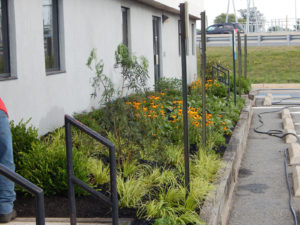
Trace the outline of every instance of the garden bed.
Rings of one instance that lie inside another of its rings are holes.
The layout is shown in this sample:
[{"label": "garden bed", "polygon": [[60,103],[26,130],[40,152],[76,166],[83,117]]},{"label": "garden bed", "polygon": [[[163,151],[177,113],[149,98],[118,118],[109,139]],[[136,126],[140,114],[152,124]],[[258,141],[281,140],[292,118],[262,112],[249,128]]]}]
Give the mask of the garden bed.
[{"label": "garden bed", "polygon": [[[188,102],[189,132],[189,142],[191,147],[190,162],[190,193],[187,194],[184,184],[185,176],[184,171],[183,136],[183,111],[181,97],[181,86],[178,81],[161,80],[165,82],[156,87],[157,92],[145,92],[106,102],[105,106],[92,112],[75,115],[76,119],[90,127],[113,142],[116,147],[117,171],[117,178],[120,212],[120,217],[138,217],[140,221],[146,221],[150,224],[195,224],[201,223],[199,216],[200,210],[209,192],[214,189],[214,183],[218,176],[217,172],[222,165],[222,157],[225,146],[239,117],[241,108],[244,104],[244,99],[237,96],[237,105],[233,104],[232,97],[228,101],[226,86],[216,81],[208,80],[205,86],[207,91],[207,110],[205,127],[207,131],[206,147],[202,145],[201,81],[197,80],[190,86]],[[64,142],[65,136],[63,127],[58,129],[45,137],[37,139],[37,132],[33,127],[26,128],[26,124],[12,125],[12,132],[15,137],[14,142],[16,169],[22,176],[41,187],[45,191],[46,199],[46,216],[68,217],[67,194],[65,146]],[[109,154],[106,148],[78,130],[73,128],[73,150],[74,172],[77,177],[108,196],[110,195],[109,180]],[[81,189],[76,188],[78,217],[111,217],[109,210],[105,210],[99,202],[86,195]],[[19,216],[34,216],[34,198],[25,197],[19,190],[16,206]],[[16,144],[26,140],[22,146]]]}]

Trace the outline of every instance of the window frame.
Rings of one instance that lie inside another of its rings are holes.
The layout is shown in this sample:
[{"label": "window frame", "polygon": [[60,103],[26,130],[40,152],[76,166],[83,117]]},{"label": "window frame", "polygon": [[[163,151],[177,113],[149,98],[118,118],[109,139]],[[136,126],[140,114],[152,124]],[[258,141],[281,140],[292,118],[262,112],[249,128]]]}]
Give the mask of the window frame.
[{"label": "window frame", "polygon": [[181,56],[181,34],[182,36],[181,27],[181,20],[178,20],[178,42],[179,52],[179,56]]},{"label": "window frame", "polygon": [[8,0],[1,0],[1,30],[3,42],[3,65],[4,69],[3,73],[0,73],[0,79],[7,79],[12,78],[11,75],[11,70],[10,47],[9,28],[9,15]]},{"label": "window frame", "polygon": [[[53,19],[52,25],[51,23],[53,29],[52,36],[54,44],[53,48],[55,52],[53,53],[55,62],[57,65],[51,68],[47,68],[46,61],[46,55],[45,42],[48,40],[45,40],[45,33],[43,33],[44,52],[45,60],[45,65],[46,75],[50,75],[62,73],[61,51],[60,35],[61,37],[60,30],[60,4],[59,0],[51,0],[52,6],[52,21]],[[43,32],[45,31],[45,27],[43,22]],[[44,20],[44,15],[43,18]]]},{"label": "window frame", "polygon": [[191,42],[192,40],[191,46],[192,44],[191,48],[192,46],[192,55],[195,55],[195,25],[193,22],[191,25],[191,37],[192,35],[191,40],[192,38]]},{"label": "window frame", "polygon": [[[121,6],[122,18],[122,43],[127,46],[128,49],[130,49],[130,17],[130,8],[123,6]],[[124,22],[124,18],[126,18],[125,23],[126,21],[126,25]],[[125,17],[124,15],[125,13]]]}]

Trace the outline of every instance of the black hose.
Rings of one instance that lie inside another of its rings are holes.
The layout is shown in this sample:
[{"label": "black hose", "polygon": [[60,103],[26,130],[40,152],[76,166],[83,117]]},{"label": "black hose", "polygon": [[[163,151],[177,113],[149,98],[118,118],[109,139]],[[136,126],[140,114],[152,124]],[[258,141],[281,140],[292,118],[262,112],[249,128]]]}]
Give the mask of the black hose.
[{"label": "black hose", "polygon": [[[298,143],[300,143],[299,138],[296,134],[292,133],[284,133],[284,131],[282,130],[273,129],[266,131],[259,131],[258,129],[262,127],[263,127],[264,123],[262,117],[263,114],[280,112],[284,109],[289,108],[289,105],[278,110],[271,111],[259,113],[258,115],[260,124],[258,127],[254,128],[254,132],[262,134],[265,134],[279,138],[281,138],[281,139],[288,135],[292,135],[296,137]],[[294,219],[295,225],[298,225],[298,220],[296,212],[293,206],[292,199],[292,190],[288,175],[287,166],[288,168],[287,149],[285,149],[284,155],[285,161],[284,159],[285,171],[286,183],[287,183],[289,194],[289,206]]]},{"label": "black hose", "polygon": [[292,189],[289,179],[288,172],[288,168],[287,170],[288,164],[287,153],[288,149],[285,149],[284,156],[285,154],[284,166],[285,164],[285,172],[286,182],[288,187],[289,193],[289,203],[290,209],[293,215],[295,223],[295,225],[298,225],[298,220],[297,215],[292,203]]}]

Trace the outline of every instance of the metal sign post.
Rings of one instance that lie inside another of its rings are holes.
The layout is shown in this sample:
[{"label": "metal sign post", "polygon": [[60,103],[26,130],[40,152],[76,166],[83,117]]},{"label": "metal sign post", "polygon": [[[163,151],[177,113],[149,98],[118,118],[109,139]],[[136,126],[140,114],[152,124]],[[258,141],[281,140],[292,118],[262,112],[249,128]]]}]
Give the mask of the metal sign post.
[{"label": "metal sign post", "polygon": [[233,58],[233,81],[234,83],[233,82],[234,98],[234,103],[236,106],[236,47],[235,43],[236,35],[237,30],[236,29],[232,31],[232,42]]},{"label": "metal sign post", "polygon": [[190,190],[190,180],[189,161],[189,147],[188,126],[188,117],[187,113],[188,108],[187,103],[187,73],[186,52],[186,27],[189,23],[186,20],[187,16],[185,15],[188,14],[187,9],[187,3],[181,3],[179,7],[180,7],[181,32],[181,50],[182,72],[182,86],[183,92],[182,90],[183,96],[183,112],[184,134],[184,151],[185,173],[185,182],[186,194],[188,194]]},{"label": "metal sign post", "polygon": [[247,34],[245,34],[244,37],[244,78],[247,79]]},{"label": "metal sign post", "polygon": [[204,10],[202,13],[201,11],[201,37],[202,49],[201,60],[202,62],[201,67],[202,87],[202,142],[203,146],[206,146],[206,92],[205,87],[206,79],[205,75],[206,67],[206,14]]},{"label": "metal sign post", "polygon": [[241,39],[240,32],[239,30],[237,34],[238,36],[238,70],[239,86],[239,96],[241,96],[241,85],[242,69],[242,54]]}]

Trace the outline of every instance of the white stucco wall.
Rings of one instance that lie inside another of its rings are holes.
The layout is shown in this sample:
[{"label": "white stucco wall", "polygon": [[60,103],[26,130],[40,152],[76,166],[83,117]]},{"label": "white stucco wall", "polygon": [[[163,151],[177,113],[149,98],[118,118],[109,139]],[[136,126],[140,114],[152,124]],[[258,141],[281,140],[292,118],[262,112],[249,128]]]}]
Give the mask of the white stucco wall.
[{"label": "white stucco wall", "polygon": [[[11,119],[17,122],[22,119],[26,120],[30,117],[33,125],[39,128],[40,135],[46,133],[62,125],[64,114],[72,114],[76,112],[88,111],[97,106],[90,98],[91,89],[90,79],[93,75],[86,65],[87,59],[92,48],[97,48],[98,56],[104,63],[104,73],[111,77],[115,84],[120,84],[120,76],[114,66],[114,51],[122,40],[121,13],[121,6],[126,6],[130,8],[131,51],[137,55],[144,55],[149,61],[149,71],[150,75],[149,84],[152,88],[154,82],[153,55],[153,45],[152,16],[161,16],[163,12],[142,4],[129,1],[113,0],[60,0],[60,21],[61,39],[62,73],[47,76],[45,71],[44,54],[42,0],[10,0],[10,35],[12,74],[18,79],[0,80],[0,96],[4,101],[8,109]],[[178,51],[178,15],[168,14],[170,18],[166,23],[162,24],[162,66],[163,76],[181,77],[181,63]],[[188,64],[189,82],[196,72],[196,56],[191,56],[191,49],[188,58]]]}]

